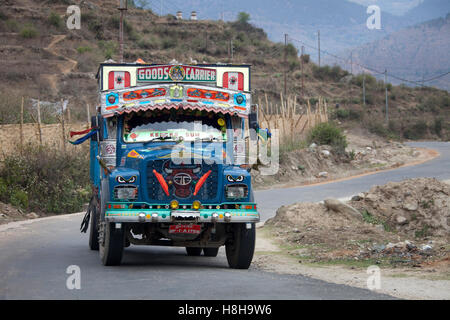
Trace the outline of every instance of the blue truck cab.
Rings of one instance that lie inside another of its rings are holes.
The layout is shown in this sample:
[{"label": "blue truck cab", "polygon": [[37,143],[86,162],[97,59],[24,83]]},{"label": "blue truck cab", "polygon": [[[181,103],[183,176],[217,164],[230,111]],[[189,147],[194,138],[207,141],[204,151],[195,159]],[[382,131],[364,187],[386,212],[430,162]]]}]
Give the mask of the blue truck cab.
[{"label": "blue truck cab", "polygon": [[257,128],[257,107],[253,105],[250,90],[250,65],[181,65],[125,64],[105,63],[100,65],[97,75],[100,101],[98,112],[92,119],[92,126],[98,130],[90,139],[90,176],[93,188],[93,194],[87,214],[90,227],[89,242],[91,250],[99,250],[103,265],[117,265],[121,263],[124,249],[131,245],[160,245],[185,247],[188,255],[217,256],[219,247],[224,246],[229,266],[233,268],[246,269],[251,265],[255,244],[255,224],[260,219],[254,199],[247,153],[248,144],[258,142],[246,134],[248,128]]}]

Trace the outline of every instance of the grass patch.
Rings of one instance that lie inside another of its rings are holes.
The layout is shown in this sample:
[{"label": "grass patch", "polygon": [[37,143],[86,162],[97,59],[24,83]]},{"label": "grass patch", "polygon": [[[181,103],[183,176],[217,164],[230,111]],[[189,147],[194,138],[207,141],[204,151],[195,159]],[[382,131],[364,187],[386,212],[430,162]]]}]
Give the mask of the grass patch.
[{"label": "grass patch", "polygon": [[90,192],[89,173],[89,158],[87,152],[80,152],[66,153],[46,147],[29,146],[20,154],[8,155],[2,162],[0,173],[0,200],[27,211],[32,211],[50,213],[69,213],[81,211],[82,207],[88,200]]},{"label": "grass patch", "polygon": [[367,210],[363,210],[362,212],[362,216],[364,221],[370,224],[377,225],[382,225],[385,231],[392,232],[392,230],[388,224],[384,221],[378,218],[373,215],[368,211]]},{"label": "grass patch", "polygon": [[429,226],[425,224],[420,230],[415,231],[415,237],[418,238],[423,238],[432,235],[430,231],[430,226]]}]

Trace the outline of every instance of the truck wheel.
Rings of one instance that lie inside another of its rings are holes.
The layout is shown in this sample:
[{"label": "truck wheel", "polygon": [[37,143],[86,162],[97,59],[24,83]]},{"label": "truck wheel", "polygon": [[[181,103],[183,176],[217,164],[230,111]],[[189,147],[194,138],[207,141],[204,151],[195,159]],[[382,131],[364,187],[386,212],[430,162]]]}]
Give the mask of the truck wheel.
[{"label": "truck wheel", "polygon": [[99,238],[98,227],[98,218],[97,209],[95,203],[91,203],[88,209],[89,211],[90,209],[90,225],[89,242],[89,246],[91,250],[98,251],[99,249],[99,243],[98,236]]},{"label": "truck wheel", "polygon": [[234,269],[248,269],[252,261],[253,256],[255,247],[255,240],[256,236],[254,223],[251,224],[251,229],[246,229],[246,223],[241,223],[233,225],[233,238],[226,243],[226,254],[229,266]]},{"label": "truck wheel", "polygon": [[202,248],[192,247],[186,247],[186,251],[188,256],[200,256],[201,252],[202,252]]},{"label": "truck wheel", "polygon": [[100,233],[99,241],[100,245],[99,247],[100,257],[102,261],[103,265],[108,266],[120,265],[122,258],[124,247],[124,234],[123,227],[119,229],[115,229],[115,224],[106,222],[103,225],[102,229]]},{"label": "truck wheel", "polygon": [[220,248],[203,248],[204,255],[208,257],[216,257],[218,253],[219,249]]}]

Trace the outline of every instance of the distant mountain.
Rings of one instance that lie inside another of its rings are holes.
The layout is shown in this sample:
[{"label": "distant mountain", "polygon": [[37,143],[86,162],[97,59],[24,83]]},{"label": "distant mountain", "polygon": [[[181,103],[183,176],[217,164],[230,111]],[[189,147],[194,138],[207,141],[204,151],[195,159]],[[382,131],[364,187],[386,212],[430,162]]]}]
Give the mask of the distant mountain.
[{"label": "distant mountain", "polygon": [[418,23],[438,18],[439,17],[445,17],[450,11],[450,0],[426,0],[406,13],[404,17],[408,23]]},{"label": "distant mountain", "polygon": [[425,0],[394,0],[396,1],[388,0],[348,0],[348,1],[357,3],[363,5],[367,6],[376,4],[384,11],[396,15],[401,16],[407,13],[408,11],[417,6]]},{"label": "distant mountain", "polygon": [[[134,0],[146,3],[156,14],[161,11],[161,2],[163,15],[169,13],[174,14],[179,10],[183,12],[184,19],[188,19],[191,11],[196,11],[199,19],[209,19],[216,20],[222,17],[226,20],[235,20],[239,12],[243,11],[249,13],[251,18],[251,23],[264,29],[272,41],[284,42],[284,34],[288,34],[292,38],[298,39],[313,47],[317,46],[317,31],[321,30],[321,48],[327,51],[335,52],[379,39],[394,31],[399,30],[406,26],[405,22],[397,17],[385,12],[382,13],[382,30],[369,30],[365,24],[369,16],[366,12],[368,7],[345,0],[282,0],[278,1],[266,0],[170,0],[156,1]],[[316,60],[315,51],[307,47],[307,51]],[[297,47],[302,45],[298,42],[293,42]]]},{"label": "distant mountain", "polygon": [[[387,68],[388,72],[407,79],[418,80],[423,78],[427,79],[446,72],[450,70],[450,13],[444,18],[436,19],[410,27],[394,33],[380,40],[362,46],[353,50],[353,61],[382,71]],[[427,84],[450,90],[450,75]],[[398,83],[402,81],[392,79],[392,83]],[[349,55],[348,51],[343,55]]]}]

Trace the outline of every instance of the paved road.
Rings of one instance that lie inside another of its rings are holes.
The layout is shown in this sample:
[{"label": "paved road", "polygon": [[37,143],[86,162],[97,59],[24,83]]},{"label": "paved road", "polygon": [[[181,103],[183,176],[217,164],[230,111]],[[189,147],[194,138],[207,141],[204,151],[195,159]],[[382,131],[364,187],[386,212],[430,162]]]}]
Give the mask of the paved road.
[{"label": "paved road", "polygon": [[372,187],[378,185],[383,185],[391,181],[395,182],[410,178],[427,177],[433,177],[442,180],[446,180],[450,179],[450,142],[416,142],[414,143],[408,143],[408,146],[434,149],[440,153],[440,156],[432,160],[416,166],[409,166],[387,171],[364,176],[358,178],[321,185],[299,187],[293,188],[280,189],[275,192],[274,190],[268,190],[256,192],[255,197],[263,220],[269,219],[280,206],[302,201],[317,202],[331,197],[338,198],[350,197],[360,192],[368,191]]},{"label": "paved road", "polygon": [[[71,215],[33,221],[17,228],[0,231],[0,299],[202,299],[385,299],[391,297],[344,285],[337,285],[301,276],[281,275],[274,273],[262,272],[253,268],[244,271],[228,269],[223,247],[217,258],[197,257],[187,257],[183,248],[147,247],[132,246],[125,251],[122,267],[103,267],[100,263],[97,252],[90,251],[87,246],[87,235],[78,232],[81,215]],[[433,148],[441,152],[441,157],[425,164],[372,175],[352,180],[315,186],[256,192],[260,207],[262,211],[263,220],[273,216],[279,205],[302,201],[319,201],[329,196],[344,197],[369,189],[373,185],[411,177],[428,176],[444,179],[450,179],[450,143],[423,143],[413,145]],[[71,265],[78,265],[81,270],[81,290],[67,290],[66,285],[67,276],[66,268]]]}]

